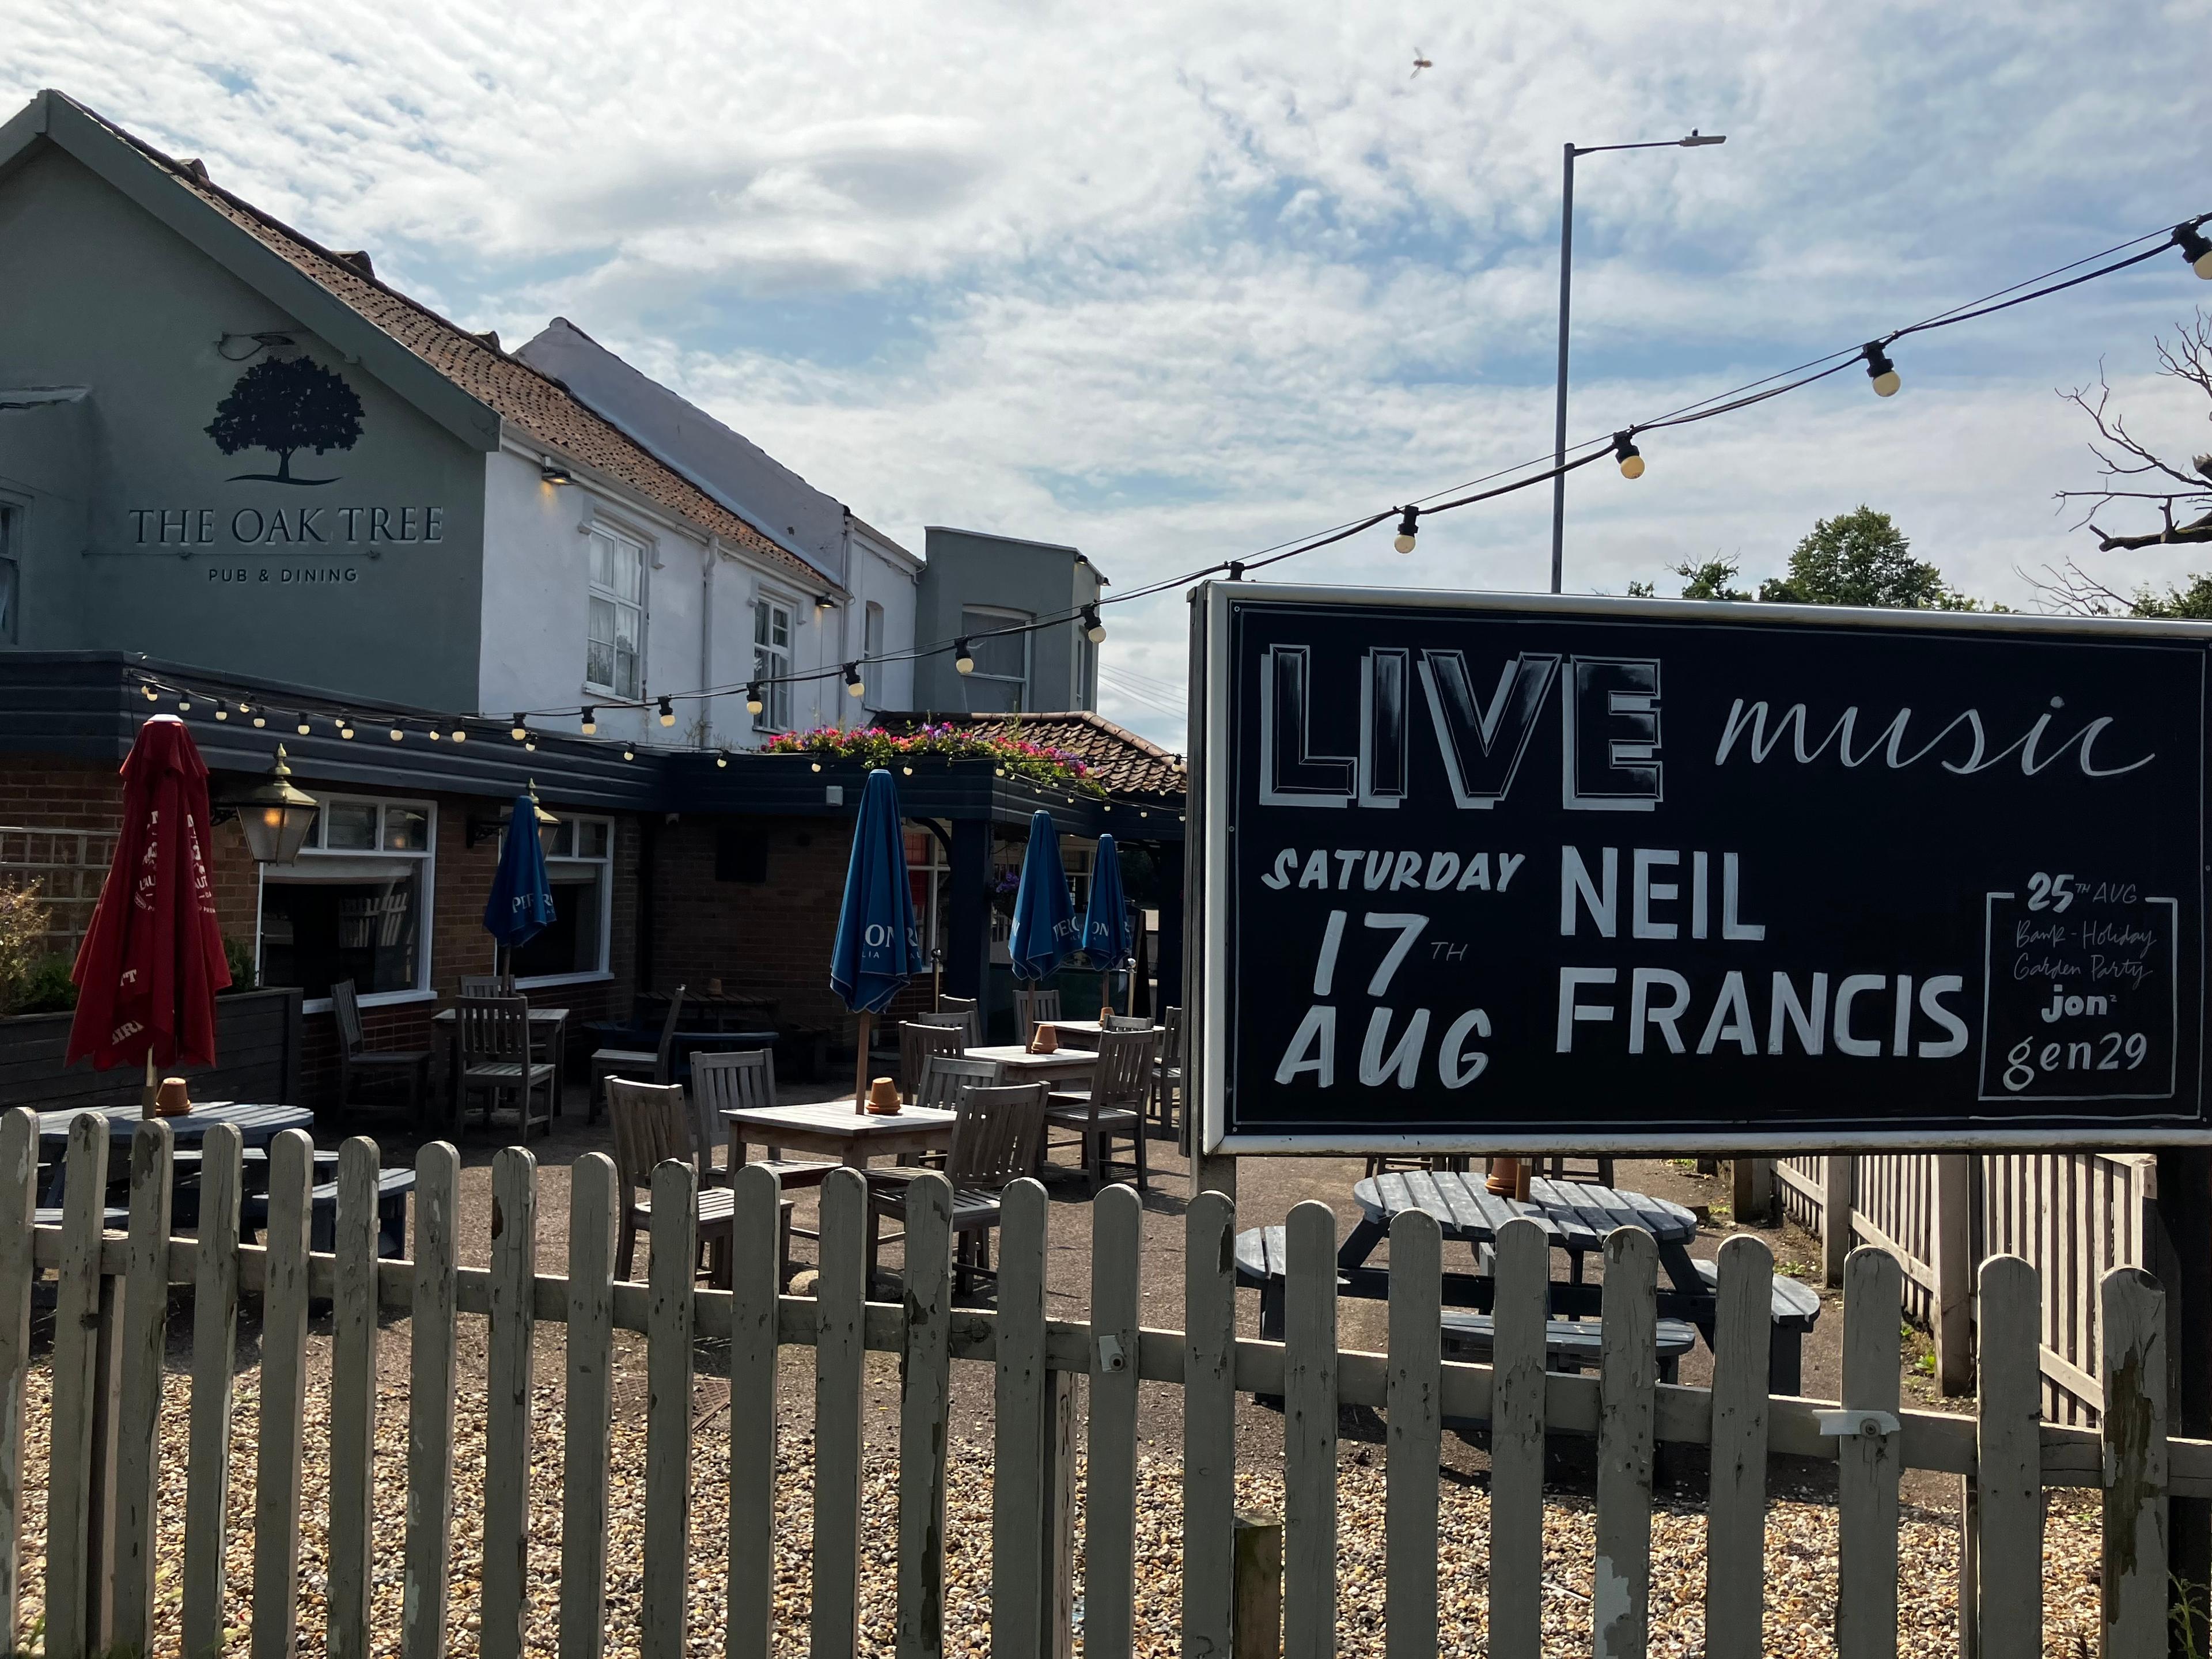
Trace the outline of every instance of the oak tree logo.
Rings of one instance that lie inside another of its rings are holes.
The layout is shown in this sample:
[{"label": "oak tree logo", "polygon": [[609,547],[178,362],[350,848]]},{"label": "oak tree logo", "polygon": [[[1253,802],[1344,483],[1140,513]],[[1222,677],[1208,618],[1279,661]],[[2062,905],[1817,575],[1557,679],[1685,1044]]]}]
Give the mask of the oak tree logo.
[{"label": "oak tree logo", "polygon": [[336,478],[295,478],[289,469],[291,457],[298,449],[311,449],[315,454],[351,448],[362,434],[362,406],[354,390],[337,374],[305,357],[287,360],[264,359],[243,374],[218,406],[215,419],[205,429],[225,455],[255,447],[276,453],[279,465],[275,472],[234,475],[231,481],[260,481],[305,486],[327,484]]}]

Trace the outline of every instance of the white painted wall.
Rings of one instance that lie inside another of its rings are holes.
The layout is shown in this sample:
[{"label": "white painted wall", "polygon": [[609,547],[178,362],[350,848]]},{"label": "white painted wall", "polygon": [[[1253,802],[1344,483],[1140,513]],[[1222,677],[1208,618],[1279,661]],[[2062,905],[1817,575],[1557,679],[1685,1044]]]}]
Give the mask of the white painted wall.
[{"label": "white painted wall", "polygon": [[[851,569],[855,598],[849,623],[850,656],[859,656],[864,638],[865,606],[871,602],[883,605],[884,650],[896,653],[911,650],[917,642],[915,635],[917,590],[922,562],[860,520],[851,522]],[[866,672],[868,690],[861,701],[866,711],[913,709],[914,666],[908,660],[869,667]],[[844,724],[854,724],[861,716],[857,710]]]},{"label": "white painted wall", "polygon": [[[692,690],[702,685],[701,623],[706,544],[668,519],[586,481],[560,487],[542,481],[537,454],[507,448],[487,456],[479,706],[488,714],[537,708],[578,707],[597,696],[585,687],[589,527],[600,520],[646,544],[644,678],[647,692]],[[649,712],[602,708],[598,721],[600,738],[661,743],[687,738],[698,707],[678,704],[677,728],[664,731]],[[548,729],[574,731],[579,722],[574,718],[539,722]]]}]

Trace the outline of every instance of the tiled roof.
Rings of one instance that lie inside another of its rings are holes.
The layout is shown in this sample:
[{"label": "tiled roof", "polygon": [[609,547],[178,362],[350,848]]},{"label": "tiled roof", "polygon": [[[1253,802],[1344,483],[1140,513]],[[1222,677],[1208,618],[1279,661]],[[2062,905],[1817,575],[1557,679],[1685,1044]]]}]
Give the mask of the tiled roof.
[{"label": "tiled roof", "polygon": [[693,525],[818,587],[823,578],[583,405],[558,383],[499,349],[495,340],[469,331],[373,276],[367,255],[331,251],[210,181],[204,164],[172,158],[90,110],[73,106],[166,171],[182,188],[249,233],[367,320],[510,423],[575,462],[617,481]]},{"label": "tiled roof", "polygon": [[1133,732],[1087,710],[1004,715],[951,714],[931,713],[878,715],[878,723],[893,730],[928,722],[946,722],[983,737],[1014,737],[1066,750],[1085,762],[1096,780],[1113,794],[1181,799],[1187,791],[1187,772],[1180,758]]}]

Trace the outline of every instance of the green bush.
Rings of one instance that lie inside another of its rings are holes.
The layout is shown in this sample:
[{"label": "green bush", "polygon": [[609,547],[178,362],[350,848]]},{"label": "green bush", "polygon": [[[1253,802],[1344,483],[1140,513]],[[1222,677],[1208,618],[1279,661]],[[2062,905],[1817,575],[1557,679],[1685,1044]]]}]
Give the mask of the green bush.
[{"label": "green bush", "polygon": [[40,958],[25,977],[10,1012],[27,1015],[73,1010],[78,1000],[78,988],[70,977],[70,958],[59,954],[52,954]]},{"label": "green bush", "polygon": [[25,1012],[21,1005],[40,962],[40,951],[52,916],[37,886],[12,886],[0,887],[0,1014]]},{"label": "green bush", "polygon": [[258,986],[253,951],[250,944],[226,935],[223,941],[226,960],[230,974],[232,992],[252,991]]}]

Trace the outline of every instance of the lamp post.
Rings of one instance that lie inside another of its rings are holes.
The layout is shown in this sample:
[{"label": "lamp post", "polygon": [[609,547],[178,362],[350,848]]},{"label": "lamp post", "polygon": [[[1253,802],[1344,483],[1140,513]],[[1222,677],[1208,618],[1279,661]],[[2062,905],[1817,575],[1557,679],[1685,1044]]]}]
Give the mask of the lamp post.
[{"label": "lamp post", "polygon": [[[1577,155],[1656,148],[1698,148],[1725,143],[1725,135],[1703,135],[1695,129],[1679,140],[1596,146],[1565,145],[1560,264],[1560,287],[1555,421],[1555,466],[1564,466],[1565,459],[1572,222],[1575,165]],[[1564,516],[1566,485],[1562,473],[1554,478],[1550,591],[1556,595],[1562,591]]]}]

